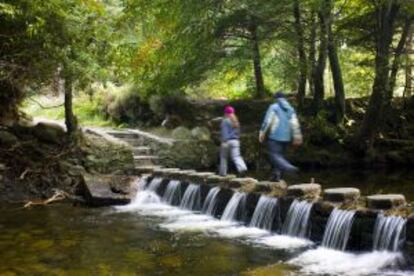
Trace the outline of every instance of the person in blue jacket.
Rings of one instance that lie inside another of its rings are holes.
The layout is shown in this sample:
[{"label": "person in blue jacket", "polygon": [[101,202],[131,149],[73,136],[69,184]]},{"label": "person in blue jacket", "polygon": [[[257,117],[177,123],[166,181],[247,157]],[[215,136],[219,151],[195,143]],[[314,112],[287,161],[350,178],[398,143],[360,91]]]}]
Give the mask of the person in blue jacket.
[{"label": "person in blue jacket", "polygon": [[263,143],[267,136],[267,142],[270,160],[272,167],[272,181],[280,181],[283,174],[283,172],[297,172],[298,168],[291,164],[284,156],[286,149],[290,144],[297,145],[302,145],[302,135],[299,122],[294,108],[290,105],[282,91],[278,91],[274,96],[276,102],[269,106],[262,124],[259,135],[259,142]]},{"label": "person in blue jacket", "polygon": [[226,106],[224,110],[224,117],[221,123],[221,138],[220,157],[220,161],[219,174],[223,176],[227,175],[228,165],[229,156],[234,163],[239,174],[243,174],[247,171],[247,167],[241,155],[240,150],[240,144],[239,140],[240,136],[240,124],[238,119],[235,113],[235,109],[230,106]]}]

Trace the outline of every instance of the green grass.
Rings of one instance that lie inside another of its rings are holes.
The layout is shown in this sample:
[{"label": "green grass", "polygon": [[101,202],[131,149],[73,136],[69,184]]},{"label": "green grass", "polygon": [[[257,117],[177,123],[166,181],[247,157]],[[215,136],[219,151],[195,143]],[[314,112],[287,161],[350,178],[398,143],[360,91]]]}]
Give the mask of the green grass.
[{"label": "green grass", "polygon": [[[77,117],[80,124],[84,126],[113,127],[119,127],[113,121],[105,119],[104,115],[100,109],[99,103],[90,99],[88,95],[80,95],[75,97],[73,101],[73,108],[74,112]],[[29,99],[25,101],[22,107],[22,111],[33,117],[40,117],[49,119],[54,120],[64,120],[64,106],[59,104],[62,103],[62,99],[40,97],[35,99],[36,101],[41,103],[44,107],[59,106],[54,108],[43,108],[35,102]]]}]

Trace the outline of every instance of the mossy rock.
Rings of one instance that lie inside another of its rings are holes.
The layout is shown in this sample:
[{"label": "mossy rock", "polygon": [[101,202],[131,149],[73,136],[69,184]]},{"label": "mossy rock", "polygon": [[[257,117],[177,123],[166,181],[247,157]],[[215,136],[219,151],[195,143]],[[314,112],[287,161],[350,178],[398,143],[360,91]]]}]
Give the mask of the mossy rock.
[{"label": "mossy rock", "polygon": [[41,122],[43,123],[38,123],[33,129],[33,133],[40,141],[56,144],[63,144],[66,140],[66,133],[62,126],[61,126],[57,124],[52,124]]},{"label": "mossy rock", "polygon": [[172,132],[172,137],[176,139],[186,140],[187,139],[191,139],[192,135],[192,133],[188,128],[182,126],[175,128]]}]

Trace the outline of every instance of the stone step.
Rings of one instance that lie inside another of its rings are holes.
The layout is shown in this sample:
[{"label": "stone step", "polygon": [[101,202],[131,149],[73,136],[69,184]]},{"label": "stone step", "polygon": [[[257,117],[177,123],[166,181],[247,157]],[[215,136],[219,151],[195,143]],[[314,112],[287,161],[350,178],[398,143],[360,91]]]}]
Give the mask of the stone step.
[{"label": "stone step", "polygon": [[134,164],[137,166],[148,166],[153,165],[160,159],[156,156],[148,155],[135,155],[133,156],[134,160]]},{"label": "stone step", "polygon": [[145,146],[143,141],[141,140],[143,139],[137,138],[119,138],[123,141],[134,147],[138,147]]},{"label": "stone step", "polygon": [[106,133],[120,139],[136,139],[138,136],[136,134],[126,131],[110,130],[111,131],[106,131]]},{"label": "stone step", "polygon": [[136,155],[149,155],[151,151],[151,148],[149,147],[143,146],[139,146],[137,147],[133,147],[133,154]]},{"label": "stone step", "polygon": [[404,195],[400,194],[376,194],[378,195],[373,195],[367,196],[367,206],[368,208],[384,210],[400,207],[405,206],[406,204],[406,200]]},{"label": "stone step", "polygon": [[343,203],[356,202],[360,196],[360,190],[356,188],[349,187],[345,187],[343,188],[335,188],[325,189],[324,192],[323,199],[330,202],[337,203]]}]

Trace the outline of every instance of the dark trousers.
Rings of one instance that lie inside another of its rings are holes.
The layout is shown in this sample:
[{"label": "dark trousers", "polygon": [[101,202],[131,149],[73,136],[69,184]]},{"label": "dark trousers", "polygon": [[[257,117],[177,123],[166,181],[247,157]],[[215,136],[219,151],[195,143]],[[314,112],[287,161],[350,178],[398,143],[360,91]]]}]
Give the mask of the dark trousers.
[{"label": "dark trousers", "polygon": [[299,169],[298,168],[292,165],[284,156],[285,153],[287,148],[290,143],[291,142],[285,142],[270,140],[268,140],[268,143],[269,155],[272,168],[272,177],[273,179],[278,181],[281,179],[283,172],[295,172]]}]

